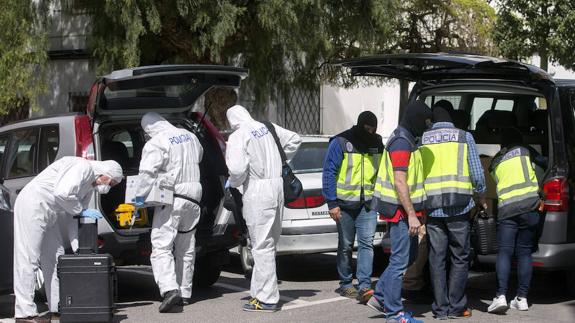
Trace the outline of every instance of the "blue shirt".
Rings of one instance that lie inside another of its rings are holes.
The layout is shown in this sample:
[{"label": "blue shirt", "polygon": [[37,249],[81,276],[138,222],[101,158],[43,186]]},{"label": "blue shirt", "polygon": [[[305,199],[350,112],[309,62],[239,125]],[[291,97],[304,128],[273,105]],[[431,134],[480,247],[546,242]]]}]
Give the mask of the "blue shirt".
[{"label": "blue shirt", "polygon": [[338,206],[337,199],[337,194],[336,190],[337,186],[337,178],[343,159],[343,152],[340,145],[336,139],[333,139],[329,144],[323,166],[322,181],[322,188],[324,197],[328,204],[328,208],[331,209]]},{"label": "blue shirt", "polygon": [[[466,132],[466,142],[468,150],[468,157],[467,157],[471,182],[475,193],[480,194],[485,193],[486,189],[484,170],[481,163],[473,136],[468,132]],[[446,207],[432,210],[428,210],[428,216],[433,217],[447,217],[460,215],[468,213],[475,205],[473,198],[470,198],[468,205],[463,207]],[[432,129],[447,128],[455,128],[452,122],[438,122],[432,125]]]}]

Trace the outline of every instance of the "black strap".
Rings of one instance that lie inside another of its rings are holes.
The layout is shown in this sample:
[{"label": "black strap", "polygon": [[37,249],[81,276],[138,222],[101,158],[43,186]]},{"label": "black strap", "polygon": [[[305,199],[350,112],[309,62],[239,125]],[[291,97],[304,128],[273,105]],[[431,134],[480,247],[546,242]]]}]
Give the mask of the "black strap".
[{"label": "black strap", "polygon": [[[201,208],[200,203],[196,200],[186,196],[178,194],[173,194],[174,198],[180,198],[188,201],[197,205]],[[199,223],[199,220],[198,223],[191,228],[190,230],[182,231],[178,230],[178,233],[188,233],[193,231],[194,230],[195,230]]]},{"label": "black strap", "polygon": [[173,197],[176,198],[180,198],[188,201],[198,205],[199,206],[200,206],[200,202],[192,198],[182,195],[178,194],[174,194]]},{"label": "black strap", "polygon": [[272,135],[278,148],[282,161],[282,165],[286,165],[287,157],[278,137],[274,127],[272,123],[268,121],[263,121],[262,123],[266,126],[268,130]]}]

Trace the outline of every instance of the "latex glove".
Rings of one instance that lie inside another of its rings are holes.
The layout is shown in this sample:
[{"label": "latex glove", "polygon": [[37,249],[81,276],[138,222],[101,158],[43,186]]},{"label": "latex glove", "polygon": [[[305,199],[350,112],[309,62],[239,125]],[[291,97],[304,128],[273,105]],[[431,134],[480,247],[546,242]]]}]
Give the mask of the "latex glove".
[{"label": "latex glove", "polygon": [[135,206],[136,210],[136,212],[138,208],[142,208],[143,207],[145,202],[145,198],[143,197],[134,197],[136,198],[132,199],[133,205]]},{"label": "latex glove", "polygon": [[226,180],[224,189],[226,189],[230,188],[230,184],[229,180]]},{"label": "latex glove", "polygon": [[101,219],[103,216],[100,211],[99,211],[95,209],[84,209],[81,213],[82,217],[90,218],[95,219]]}]

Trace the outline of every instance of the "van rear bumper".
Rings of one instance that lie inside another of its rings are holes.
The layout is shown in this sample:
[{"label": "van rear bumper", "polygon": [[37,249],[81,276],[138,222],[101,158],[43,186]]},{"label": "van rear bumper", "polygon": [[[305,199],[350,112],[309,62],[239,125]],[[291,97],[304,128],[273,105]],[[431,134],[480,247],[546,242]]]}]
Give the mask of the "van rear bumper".
[{"label": "van rear bumper", "polygon": [[[568,243],[566,244],[539,244],[539,249],[535,254],[534,252],[532,262],[534,268],[545,270],[557,270],[575,268],[575,243]],[[479,262],[485,264],[496,264],[497,255],[488,255],[486,256],[478,255]]]}]

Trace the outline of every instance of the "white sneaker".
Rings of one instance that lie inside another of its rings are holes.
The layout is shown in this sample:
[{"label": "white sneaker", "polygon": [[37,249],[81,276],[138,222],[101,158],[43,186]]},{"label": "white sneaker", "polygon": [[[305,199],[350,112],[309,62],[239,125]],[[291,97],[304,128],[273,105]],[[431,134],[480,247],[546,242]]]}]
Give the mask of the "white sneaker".
[{"label": "white sneaker", "polygon": [[520,298],[516,296],[510,303],[510,308],[522,311],[527,311],[529,308],[528,303],[526,298]]},{"label": "white sneaker", "polygon": [[491,304],[488,308],[488,312],[490,313],[499,314],[504,314],[509,308],[508,304],[507,303],[505,295],[501,295],[499,296],[494,298],[492,303]]}]

